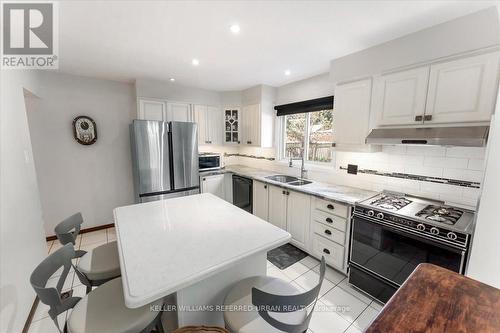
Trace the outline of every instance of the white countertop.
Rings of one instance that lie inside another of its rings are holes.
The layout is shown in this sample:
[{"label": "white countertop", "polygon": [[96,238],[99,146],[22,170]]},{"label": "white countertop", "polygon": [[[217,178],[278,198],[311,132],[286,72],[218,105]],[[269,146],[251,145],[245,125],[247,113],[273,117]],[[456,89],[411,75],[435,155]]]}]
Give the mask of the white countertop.
[{"label": "white countertop", "polygon": [[225,269],[245,258],[259,252],[269,250],[288,242],[291,237],[289,233],[211,194],[202,194],[115,208],[114,215],[126,307],[135,308],[149,303],[200,281]]},{"label": "white countertop", "polygon": [[377,194],[377,192],[352,187],[319,182],[312,180],[311,184],[296,186],[270,180],[265,177],[278,174],[282,174],[284,173],[273,171],[260,169],[239,165],[230,165],[218,172],[229,172],[244,176],[260,181],[286,188],[292,190],[305,193],[340,202],[349,204],[353,204],[371,197]]}]

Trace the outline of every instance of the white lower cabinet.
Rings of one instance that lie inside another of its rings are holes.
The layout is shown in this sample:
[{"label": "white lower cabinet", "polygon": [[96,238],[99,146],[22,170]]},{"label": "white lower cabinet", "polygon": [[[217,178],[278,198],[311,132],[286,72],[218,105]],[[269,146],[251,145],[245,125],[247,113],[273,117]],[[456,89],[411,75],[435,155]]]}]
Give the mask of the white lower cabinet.
[{"label": "white lower cabinet", "polygon": [[311,198],[309,195],[292,191],[288,191],[287,194],[288,197],[286,219],[287,223],[287,230],[292,236],[292,244],[300,247],[306,250],[307,245],[310,221],[310,216]]},{"label": "white lower cabinet", "polygon": [[269,193],[268,191],[269,198],[268,203],[269,207],[268,214],[268,221],[274,225],[286,231],[286,223],[287,201],[286,191],[282,188],[276,186],[268,185]]},{"label": "white lower cabinet", "polygon": [[230,203],[233,204],[233,196],[232,177],[233,173],[225,173],[224,176],[224,190],[225,200]]},{"label": "white lower cabinet", "polygon": [[318,198],[314,198],[311,210],[312,221],[311,222],[310,238],[311,240],[310,245],[313,256],[320,258],[324,256],[327,263],[331,266],[347,274],[347,265],[350,229],[350,207],[343,204]]},{"label": "white lower cabinet", "polygon": [[224,178],[224,174],[216,174],[218,175],[201,176],[200,188],[201,193],[211,193],[225,200],[225,191],[224,189],[225,185]]},{"label": "white lower cabinet", "polygon": [[272,185],[268,185],[268,221],[276,226],[288,231],[292,237],[291,243],[305,250],[308,248],[308,241],[310,218],[311,196],[309,195],[285,189]]},{"label": "white lower cabinet", "polygon": [[291,243],[319,259],[324,256],[327,264],[343,273],[347,273],[347,259],[350,229],[350,206],[327,200],[299,192],[293,191],[259,181],[253,180],[253,214],[290,233],[292,237]]},{"label": "white lower cabinet", "polygon": [[312,234],[312,250],[314,255],[319,258],[324,255],[325,261],[332,266],[344,272],[344,263],[345,247],[338,244],[334,242],[328,240],[316,234]]},{"label": "white lower cabinet", "polygon": [[268,188],[269,186],[265,183],[257,181],[253,181],[253,214],[262,219],[267,221],[269,216],[268,206],[269,194]]}]

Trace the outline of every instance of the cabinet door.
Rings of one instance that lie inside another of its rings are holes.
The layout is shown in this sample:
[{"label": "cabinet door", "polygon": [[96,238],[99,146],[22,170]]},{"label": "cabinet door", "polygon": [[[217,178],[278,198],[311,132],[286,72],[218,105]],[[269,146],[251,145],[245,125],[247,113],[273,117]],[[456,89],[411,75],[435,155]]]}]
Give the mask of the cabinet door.
[{"label": "cabinet door", "polygon": [[335,143],[337,148],[343,146],[347,147],[354,146],[361,146],[365,145],[365,140],[369,130],[370,107],[371,99],[371,91],[372,83],[370,78],[364,80],[337,85],[335,89],[334,110],[334,129],[333,134]]},{"label": "cabinet door", "polygon": [[420,124],[423,122],[423,117],[425,108],[429,71],[429,66],[380,76],[375,80],[374,99],[374,109],[377,115],[377,121],[378,125],[397,125]]},{"label": "cabinet door", "polygon": [[138,119],[146,120],[167,121],[167,112],[166,103],[160,100],[144,99],[140,98],[138,102]]},{"label": "cabinet door", "polygon": [[499,68],[500,53],[496,52],[433,65],[431,67],[425,120],[429,123],[479,122],[484,121],[489,121],[493,112],[498,86],[497,80]]},{"label": "cabinet door", "polygon": [[209,144],[220,145],[222,144],[222,137],[223,133],[222,126],[222,114],[220,108],[216,107],[208,106],[207,109],[207,140]]},{"label": "cabinet door", "polygon": [[240,113],[241,113],[239,108],[224,108],[223,116],[224,118],[224,131],[223,142],[226,144],[239,144],[241,141],[241,117]]},{"label": "cabinet door", "polygon": [[203,105],[194,105],[193,108],[193,121],[197,123],[198,127],[198,143],[199,145],[203,145],[208,144],[207,125],[207,106]]},{"label": "cabinet door", "polygon": [[292,243],[303,248],[307,248],[307,242],[309,233],[311,200],[311,196],[301,193],[292,191],[288,191],[287,214],[286,212],[287,226],[287,230],[292,236]]},{"label": "cabinet door", "polygon": [[244,106],[242,110],[242,136],[244,145],[256,146],[260,146],[261,130],[261,123],[260,104],[256,104],[252,105]]},{"label": "cabinet door", "polygon": [[186,103],[173,103],[169,102],[168,104],[167,102],[167,120],[170,121],[174,121],[187,122],[192,120],[191,113],[191,105]]},{"label": "cabinet door", "polygon": [[268,187],[269,191],[268,193],[269,197],[268,204],[268,221],[274,225],[286,231],[286,222],[287,202],[287,198],[286,191],[279,187],[270,185]]},{"label": "cabinet door", "polygon": [[268,221],[268,185],[265,183],[257,181],[253,181],[253,214],[262,219]]},{"label": "cabinet door", "polygon": [[202,176],[201,179],[201,193],[211,193],[223,199],[225,199],[224,190],[225,185],[224,182],[224,174],[218,174],[220,175]]}]

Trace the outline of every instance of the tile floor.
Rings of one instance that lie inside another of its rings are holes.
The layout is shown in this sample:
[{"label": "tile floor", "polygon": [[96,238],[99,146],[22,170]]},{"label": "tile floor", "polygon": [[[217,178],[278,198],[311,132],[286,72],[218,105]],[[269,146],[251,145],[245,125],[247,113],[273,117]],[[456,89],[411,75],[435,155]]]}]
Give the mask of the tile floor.
[{"label": "tile floor", "polygon": [[[328,267],[325,276],[320,293],[320,297],[313,315],[308,332],[313,333],[358,333],[365,330],[381,309],[383,305],[348,285],[344,275]],[[318,281],[319,261],[309,256],[284,270],[280,270],[268,261],[267,266],[267,274],[290,282],[300,290],[307,290],[313,287]],[[83,250],[87,250],[116,239],[116,232],[114,228],[78,235],[76,247]],[[48,314],[48,306],[39,303],[29,330],[30,333],[59,333]],[[71,270],[64,286],[65,291],[73,289],[73,295],[81,297],[85,295],[85,288]],[[58,241],[48,241],[47,245],[49,254],[61,247]],[[58,319],[62,328],[68,313],[62,313]],[[56,272],[51,280],[56,284],[58,276]]]}]

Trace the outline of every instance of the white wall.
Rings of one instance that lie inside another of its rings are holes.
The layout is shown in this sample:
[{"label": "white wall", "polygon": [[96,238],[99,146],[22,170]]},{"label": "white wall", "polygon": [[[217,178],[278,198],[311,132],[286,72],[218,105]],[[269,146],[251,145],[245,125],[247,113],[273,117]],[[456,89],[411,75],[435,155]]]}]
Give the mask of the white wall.
[{"label": "white wall", "polygon": [[207,90],[199,88],[183,86],[175,82],[168,82],[144,79],[137,79],[135,83],[136,93],[137,97],[144,97],[164,99],[175,102],[184,102],[196,104],[202,104],[216,106],[221,105],[221,97],[219,92]]},{"label": "white wall", "polygon": [[221,103],[222,106],[241,106],[242,104],[242,92],[240,91],[224,91],[220,93]]},{"label": "white wall", "polygon": [[477,217],[473,243],[467,275],[473,278],[491,285],[500,289],[500,265],[499,261],[500,249],[500,222],[498,215],[500,200],[500,111],[500,91],[497,100],[497,111],[492,123],[492,128],[490,133],[483,190],[481,194]]},{"label": "white wall", "polygon": [[23,95],[23,88],[27,89],[34,93],[38,93],[38,82],[31,71],[2,70],[1,76],[0,141],[0,158],[1,162],[0,173],[0,323],[0,331],[6,333],[21,332],[35,298],[35,294],[29,282],[30,274],[46,255],[47,251],[38,189],[25,107],[25,99]]},{"label": "white wall", "polygon": [[427,61],[459,53],[500,44],[500,24],[497,11],[495,7],[487,9],[434,26],[376,46],[331,61],[331,82],[339,82],[381,73],[386,70]]},{"label": "white wall", "polygon": [[276,97],[276,104],[279,105],[328,96],[332,95],[334,91],[334,85],[330,79],[329,72],[316,76],[284,85],[277,88]]},{"label": "white wall", "polygon": [[[133,84],[124,83],[49,72],[43,72],[40,76],[42,85],[39,91],[40,99],[35,101],[28,115],[41,198],[46,235],[53,235],[55,225],[63,219],[77,212],[82,212],[85,221],[83,228],[112,223],[112,209],[134,202],[129,133],[129,126],[136,113],[136,104]],[[94,119],[97,126],[98,140],[94,145],[86,146],[77,143],[73,138],[72,121],[78,115],[87,115]]]}]

